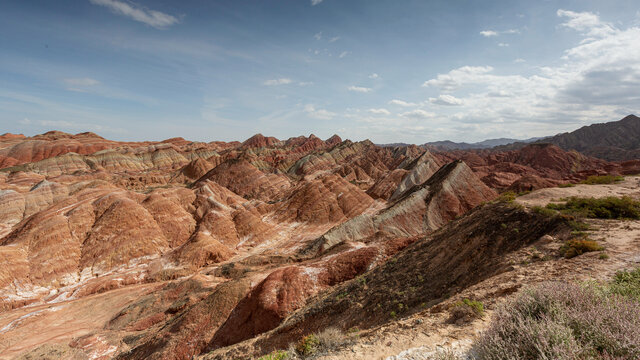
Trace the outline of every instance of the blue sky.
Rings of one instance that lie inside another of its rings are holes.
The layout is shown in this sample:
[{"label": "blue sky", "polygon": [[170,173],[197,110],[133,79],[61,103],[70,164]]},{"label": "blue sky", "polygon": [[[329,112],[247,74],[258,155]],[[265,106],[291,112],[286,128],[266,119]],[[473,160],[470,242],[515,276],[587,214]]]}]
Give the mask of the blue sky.
[{"label": "blue sky", "polygon": [[27,1],[9,0],[0,5],[0,131],[31,135],[55,129],[73,133],[91,130],[105,137],[120,140],[158,140],[176,136],[198,141],[243,140],[258,132],[281,138],[313,133],[325,139],[335,133],[354,140],[370,139],[379,143],[401,142],[420,143],[437,140],[474,141],[499,137],[525,138],[572,130],[591,123],[616,120],[640,110],[640,3],[636,0],[576,1],[259,0],[198,1],[122,0]]}]

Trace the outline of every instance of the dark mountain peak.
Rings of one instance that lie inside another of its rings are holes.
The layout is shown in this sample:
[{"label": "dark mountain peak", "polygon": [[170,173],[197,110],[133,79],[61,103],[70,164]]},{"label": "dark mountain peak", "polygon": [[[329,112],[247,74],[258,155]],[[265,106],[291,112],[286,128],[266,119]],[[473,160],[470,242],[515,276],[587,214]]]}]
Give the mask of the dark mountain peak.
[{"label": "dark mountain peak", "polygon": [[554,144],[565,150],[575,150],[588,155],[604,159],[610,161],[620,161],[640,158],[640,118],[632,114],[618,121],[594,124],[582,127],[572,132],[559,134],[542,141]]}]

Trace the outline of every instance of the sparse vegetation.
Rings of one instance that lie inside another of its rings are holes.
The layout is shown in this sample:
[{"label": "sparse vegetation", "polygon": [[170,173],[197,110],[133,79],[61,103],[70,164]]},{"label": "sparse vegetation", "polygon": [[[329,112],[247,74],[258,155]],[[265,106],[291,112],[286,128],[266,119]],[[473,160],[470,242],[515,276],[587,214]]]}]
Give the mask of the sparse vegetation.
[{"label": "sparse vegetation", "polygon": [[605,260],[609,259],[609,255],[605,252],[603,252],[599,255],[599,259],[604,260]]},{"label": "sparse vegetation", "polygon": [[566,183],[558,185],[559,188],[566,188],[575,187],[575,184],[571,183]]},{"label": "sparse vegetation", "polygon": [[572,258],[583,254],[588,252],[601,251],[605,248],[596,242],[596,241],[585,238],[582,239],[573,239],[568,241],[559,249],[560,255],[566,258]]},{"label": "sparse vegetation", "polygon": [[625,196],[623,197],[587,198],[572,197],[567,199],[565,203],[557,204],[552,203],[547,205],[548,209],[558,210],[564,213],[573,214],[590,218],[613,219],[640,219],[640,202]]},{"label": "sparse vegetation", "polygon": [[598,175],[592,175],[594,176],[590,176],[586,179],[581,182],[583,184],[594,185],[607,184],[611,184],[617,182],[623,181],[625,177],[621,176],[607,175],[596,176]]},{"label": "sparse vegetation", "polygon": [[276,350],[271,353],[258,358],[258,360],[284,360],[289,358],[289,355],[287,351],[281,350]]},{"label": "sparse vegetation", "polygon": [[616,274],[610,286],[611,292],[617,294],[624,296],[633,298],[640,302],[640,267],[636,269],[631,271],[621,271]]},{"label": "sparse vegetation", "polygon": [[[475,342],[473,350],[478,360],[510,359],[640,359],[640,329],[637,325],[640,321],[640,303],[636,300],[607,291],[606,286],[602,287],[590,285],[581,286],[567,283],[546,283],[535,288],[527,290],[515,299],[508,302],[498,309],[488,330]],[[636,290],[640,289],[636,284],[628,286]]]}]

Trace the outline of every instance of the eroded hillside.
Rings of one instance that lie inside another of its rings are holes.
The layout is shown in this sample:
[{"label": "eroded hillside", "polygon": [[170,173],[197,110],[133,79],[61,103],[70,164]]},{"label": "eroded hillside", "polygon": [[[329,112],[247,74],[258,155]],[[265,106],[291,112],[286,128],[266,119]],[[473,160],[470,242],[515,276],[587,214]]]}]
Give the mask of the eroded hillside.
[{"label": "eroded hillside", "polygon": [[[546,235],[562,239],[567,233],[566,223],[496,199],[504,189],[523,191],[580,181],[590,175],[632,172],[635,165],[609,163],[547,145],[535,145],[507,153],[459,152],[433,154],[415,146],[381,148],[368,141],[353,142],[334,136],[324,141],[312,135],[282,140],[257,134],[243,143],[196,143],[177,138],[161,142],[119,143],[86,133],[74,135],[52,132],[30,138],[6,135],[0,138],[0,227],[0,311],[0,352],[3,359],[18,356],[83,358],[188,359],[198,355],[251,357],[286,345],[308,332],[328,327],[374,329],[401,321],[390,312],[407,316],[424,312],[492,281],[495,294],[509,293],[518,288],[511,280],[496,281],[521,269],[510,263]],[[552,190],[545,189],[517,199],[523,201]]]}]

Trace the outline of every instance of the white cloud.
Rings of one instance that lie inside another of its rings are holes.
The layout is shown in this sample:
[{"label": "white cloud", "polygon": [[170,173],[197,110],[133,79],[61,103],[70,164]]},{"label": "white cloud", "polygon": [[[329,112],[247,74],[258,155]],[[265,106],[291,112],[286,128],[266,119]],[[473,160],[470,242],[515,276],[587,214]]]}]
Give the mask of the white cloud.
[{"label": "white cloud", "polygon": [[368,76],[371,79],[378,79],[379,77],[380,76],[376,73],[374,73]]},{"label": "white cloud", "polygon": [[314,6],[319,4],[323,2],[323,0],[311,0],[311,5]]},{"label": "white cloud", "polygon": [[372,108],[367,111],[369,112],[376,115],[390,115],[391,113],[387,109],[381,108],[377,108],[379,109]]},{"label": "white cloud", "polygon": [[314,82],[298,82],[298,85],[301,86],[309,86],[314,84]]},{"label": "white cloud", "polygon": [[330,43],[332,43],[337,41],[342,37],[338,36],[336,36],[331,38],[327,41]]},{"label": "white cloud", "polygon": [[499,34],[495,31],[491,30],[483,30],[485,31],[480,31],[480,34],[485,37],[493,37],[498,35]]},{"label": "white cloud", "polygon": [[445,91],[452,91],[464,84],[476,82],[480,81],[481,82],[486,78],[486,74],[494,70],[492,66],[465,66],[452,70],[446,74],[438,74],[436,78],[424,82],[422,86],[425,87],[438,87]]},{"label": "white cloud", "polygon": [[75,86],[92,86],[100,84],[101,83],[97,80],[90,78],[67,78],[62,80],[68,85]]},{"label": "white cloud", "polygon": [[117,0],[89,0],[91,3],[109,8],[114,13],[128,17],[136,21],[138,21],[159,29],[173,25],[180,22],[180,20],[174,16],[158,11],[145,8],[138,5],[132,2],[124,2]]},{"label": "white cloud", "polygon": [[458,106],[463,104],[463,101],[451,95],[443,94],[436,98],[429,98],[429,102],[433,103],[433,104],[449,106]]},{"label": "white cloud", "polygon": [[339,56],[339,58],[343,58],[347,56],[350,52],[348,51],[343,51]]},{"label": "white cloud", "polygon": [[514,60],[514,63],[525,63],[526,61],[527,60],[520,58],[518,58]]},{"label": "white cloud", "polygon": [[83,92],[88,92],[90,88],[99,85],[100,83],[99,81],[91,78],[67,78],[62,80],[66,86],[66,89],[70,91]]},{"label": "white cloud", "polygon": [[578,31],[587,36],[602,37],[608,36],[616,33],[616,29],[611,24],[601,21],[598,15],[588,12],[576,12],[560,9],[557,12],[557,16],[570,18],[568,19],[570,20],[560,25],[569,28]]},{"label": "white cloud", "polygon": [[407,118],[416,119],[426,119],[435,117],[437,115],[434,113],[428,112],[424,110],[420,109],[416,109],[411,111],[400,114],[400,116]]},{"label": "white cloud", "polygon": [[362,93],[368,93],[372,91],[372,89],[371,88],[356,86],[349,86],[348,89],[350,91]]},{"label": "white cloud", "polygon": [[267,80],[262,84],[268,86],[273,86],[291,84],[292,82],[292,80],[288,78],[280,78],[278,79],[273,79]]},{"label": "white cloud", "polygon": [[578,31],[582,36],[582,41],[567,50],[552,66],[540,67],[532,75],[503,74],[489,66],[464,66],[436,76],[424,82],[423,86],[438,89],[446,94],[456,90],[465,95],[454,113],[446,116],[452,125],[449,131],[454,133],[459,130],[458,135],[475,138],[502,129],[517,137],[537,136],[570,130],[585,124],[618,119],[630,113],[640,112],[640,26],[634,26],[622,29],[603,21],[595,14],[559,10],[556,15],[563,20],[561,27]]},{"label": "white cloud", "polygon": [[336,116],[336,114],[325,109],[316,109],[314,105],[310,104],[308,104],[304,106],[304,112],[308,114],[308,116],[314,118],[322,120],[329,120]]},{"label": "white cloud", "polygon": [[317,40],[321,40],[322,38],[322,31],[317,33],[314,36],[315,39]]},{"label": "white cloud", "polygon": [[480,35],[484,36],[485,37],[495,37],[504,34],[520,34],[520,30],[516,29],[510,29],[502,31],[488,30],[480,31]]},{"label": "white cloud", "polygon": [[509,44],[507,43],[498,43],[498,46],[501,47],[509,47]]},{"label": "white cloud", "polygon": [[392,99],[394,100],[389,101],[389,104],[405,107],[413,107],[417,106],[417,104],[397,99]]}]

